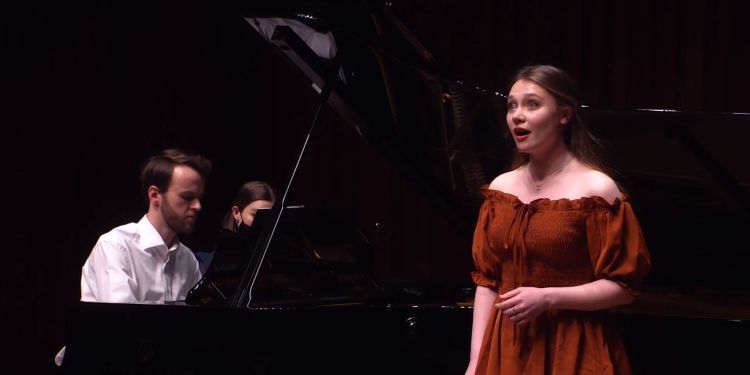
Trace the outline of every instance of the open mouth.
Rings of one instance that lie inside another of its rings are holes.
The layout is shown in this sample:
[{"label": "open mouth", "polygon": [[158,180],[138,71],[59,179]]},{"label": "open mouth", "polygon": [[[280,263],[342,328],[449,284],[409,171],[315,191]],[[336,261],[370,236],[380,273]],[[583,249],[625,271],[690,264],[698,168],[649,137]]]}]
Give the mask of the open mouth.
[{"label": "open mouth", "polygon": [[518,127],[513,129],[513,133],[518,136],[523,136],[527,135],[531,133],[528,129]]}]

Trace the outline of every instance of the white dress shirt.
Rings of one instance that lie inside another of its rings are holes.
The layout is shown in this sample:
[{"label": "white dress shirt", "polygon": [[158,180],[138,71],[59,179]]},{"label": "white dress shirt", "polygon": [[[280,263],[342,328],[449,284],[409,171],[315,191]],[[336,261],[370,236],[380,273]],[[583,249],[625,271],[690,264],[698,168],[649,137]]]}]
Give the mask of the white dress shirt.
[{"label": "white dress shirt", "polygon": [[100,236],[90,255],[82,268],[81,285],[81,300],[92,302],[109,302],[122,303],[180,301],[184,300],[188,292],[201,278],[198,262],[190,249],[179,241],[169,249],[157,231],[145,216],[137,223],[131,223],[120,226]]}]

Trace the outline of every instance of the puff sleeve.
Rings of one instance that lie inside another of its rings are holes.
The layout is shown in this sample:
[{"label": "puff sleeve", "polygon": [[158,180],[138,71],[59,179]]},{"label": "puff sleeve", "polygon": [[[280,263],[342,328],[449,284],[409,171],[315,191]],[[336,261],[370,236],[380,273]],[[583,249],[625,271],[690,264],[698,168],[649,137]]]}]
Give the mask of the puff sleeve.
[{"label": "puff sleeve", "polygon": [[494,214],[492,205],[489,200],[485,200],[485,202],[481,205],[478,218],[473,237],[472,253],[475,269],[471,275],[473,280],[476,285],[486,287],[493,290],[498,290],[501,282],[499,254],[492,250],[491,242],[488,237]]},{"label": "puff sleeve", "polygon": [[634,292],[645,278],[651,269],[651,262],[649,252],[640,225],[627,199],[617,200],[614,204],[606,209],[596,210],[589,215],[587,222],[587,237],[590,257],[592,264],[595,279],[609,279]]}]

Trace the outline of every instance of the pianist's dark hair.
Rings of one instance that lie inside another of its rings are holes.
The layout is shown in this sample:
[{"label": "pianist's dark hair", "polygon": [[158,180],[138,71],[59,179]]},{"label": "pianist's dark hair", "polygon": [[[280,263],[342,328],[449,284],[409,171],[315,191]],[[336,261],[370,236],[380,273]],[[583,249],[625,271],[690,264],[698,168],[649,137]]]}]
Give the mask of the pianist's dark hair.
[{"label": "pianist's dark hair", "polygon": [[205,180],[211,172],[212,168],[212,163],[207,159],[200,155],[194,154],[189,154],[179,149],[165,149],[148,159],[141,169],[140,179],[142,190],[147,201],[148,188],[153,185],[161,192],[165,192],[168,188],[171,181],[173,171],[175,166],[180,165],[188,166],[195,169]]},{"label": "pianist's dark hair", "polygon": [[[560,105],[573,109],[573,115],[569,123],[564,126],[564,140],[568,148],[577,159],[595,169],[603,172],[607,172],[602,159],[602,153],[603,147],[601,141],[588,130],[579,112],[580,107],[578,86],[569,74],[559,68],[549,65],[528,65],[517,71],[510,83],[509,88],[519,80],[525,80],[532,81],[550,92]],[[528,162],[528,155],[516,151],[512,163],[512,169]]]},{"label": "pianist's dark hair", "polygon": [[238,224],[234,219],[232,215],[232,207],[237,206],[240,210],[242,210],[254,201],[263,200],[269,201],[275,204],[276,198],[274,191],[270,185],[265,182],[259,181],[249,181],[242,185],[237,192],[233,201],[226,213],[223,222],[223,228],[232,231],[237,231]]}]

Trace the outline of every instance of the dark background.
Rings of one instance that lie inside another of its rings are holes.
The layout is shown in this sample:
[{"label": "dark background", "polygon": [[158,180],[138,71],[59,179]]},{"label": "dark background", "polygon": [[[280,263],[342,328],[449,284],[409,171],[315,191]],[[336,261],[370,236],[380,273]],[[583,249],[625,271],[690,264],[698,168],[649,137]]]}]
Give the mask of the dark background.
[{"label": "dark background", "polygon": [[[42,373],[52,370],[52,357],[64,343],[66,311],[79,297],[80,268],[98,236],[116,225],[138,220],[145,210],[136,180],[141,161],[162,148],[177,146],[196,150],[212,159],[216,169],[211,176],[197,233],[190,240],[194,249],[208,246],[225,207],[238,186],[247,179],[263,179],[281,187],[317,104],[315,93],[249,29],[239,15],[240,4],[233,1],[112,2],[83,0],[4,5],[0,12],[1,80],[4,93],[2,121],[3,198],[6,247],[2,274],[0,319],[7,328],[2,359],[12,373]],[[742,1],[565,1],[393,1],[394,11],[452,76],[487,89],[502,90],[511,73],[528,62],[559,64],[579,80],[587,104],[602,109],[662,108],[711,112],[750,112],[746,89],[750,83],[747,8]],[[471,266],[469,239],[434,211],[419,189],[362,144],[331,110],[324,110],[318,138],[314,142],[289,202],[355,206],[363,230],[375,245],[375,273],[381,278],[466,283]]]}]

